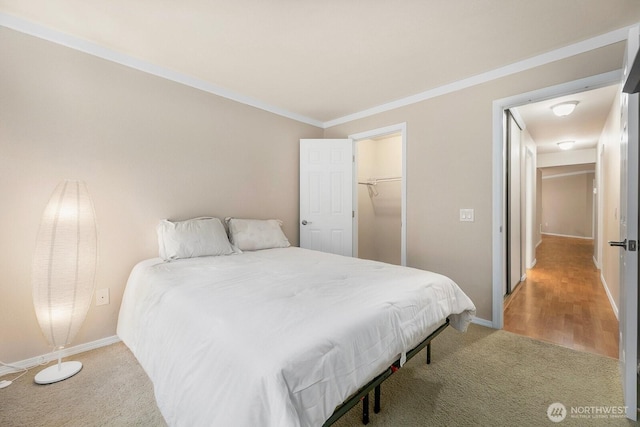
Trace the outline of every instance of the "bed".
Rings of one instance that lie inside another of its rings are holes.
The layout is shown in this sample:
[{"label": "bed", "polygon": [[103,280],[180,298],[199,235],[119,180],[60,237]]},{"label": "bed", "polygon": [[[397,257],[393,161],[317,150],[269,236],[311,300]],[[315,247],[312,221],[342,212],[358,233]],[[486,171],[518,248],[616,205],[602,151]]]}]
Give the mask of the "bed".
[{"label": "bed", "polygon": [[399,360],[401,364],[408,353],[446,323],[463,332],[476,312],[473,303],[450,278],[431,272],[292,247],[287,243],[280,246],[246,251],[232,245],[232,252],[211,256],[165,257],[143,260],[132,269],[124,294],[118,324],[118,335],[134,354],[153,382],[157,403],[168,424],[173,426],[319,426],[326,422],[340,405]]}]

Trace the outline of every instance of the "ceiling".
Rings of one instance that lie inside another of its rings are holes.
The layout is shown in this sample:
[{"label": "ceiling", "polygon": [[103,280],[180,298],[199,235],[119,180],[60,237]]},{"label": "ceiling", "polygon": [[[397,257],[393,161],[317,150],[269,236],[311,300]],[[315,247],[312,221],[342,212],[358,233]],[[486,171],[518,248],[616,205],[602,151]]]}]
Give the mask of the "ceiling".
[{"label": "ceiling", "polygon": [[640,8],[637,0],[329,0],[273,0],[267,1],[229,0],[108,0],[0,0],[0,13],[60,32],[162,68],[206,82],[239,95],[317,122],[324,123],[380,106],[617,30],[640,21]]},{"label": "ceiling", "polygon": [[[600,137],[616,96],[616,93],[620,91],[620,85],[614,85],[525,105],[515,108],[523,120],[527,130],[536,144],[538,154],[562,151],[557,146],[558,142],[570,140],[575,141],[574,150],[595,148]],[[576,108],[569,116],[558,117],[553,114],[551,107],[560,103],[569,101],[578,101]]]}]

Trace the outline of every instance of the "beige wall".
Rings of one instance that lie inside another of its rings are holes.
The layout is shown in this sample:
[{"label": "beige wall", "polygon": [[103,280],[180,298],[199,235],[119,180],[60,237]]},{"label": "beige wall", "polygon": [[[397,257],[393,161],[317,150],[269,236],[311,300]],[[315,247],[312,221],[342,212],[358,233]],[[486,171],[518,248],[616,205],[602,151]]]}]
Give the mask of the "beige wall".
[{"label": "beige wall", "polygon": [[547,176],[542,181],[542,207],[543,211],[542,222],[542,229],[543,233],[575,237],[593,238],[593,184],[595,172],[567,174]]},{"label": "beige wall", "polygon": [[[0,359],[9,363],[49,351],[36,321],[31,302],[30,263],[41,212],[57,182],[66,178],[86,180],[94,200],[100,233],[100,256],[97,287],[111,289],[111,305],[92,307],[75,345],[114,335],[118,311],[127,276],[136,261],[157,254],[155,226],[159,218],[185,218],[198,215],[261,217],[278,217],[284,221],[284,230],[294,245],[298,243],[298,143],[299,138],[340,137],[407,121],[407,265],[447,274],[457,281],[475,302],[480,319],[492,319],[492,100],[617,69],[621,63],[621,45],[608,47],[395,110],[327,129],[321,130],[2,28],[0,32],[0,165],[3,220],[0,225]],[[460,223],[459,208],[475,208],[475,223]]]},{"label": "beige wall", "polygon": [[[377,195],[369,191],[365,185],[358,185],[358,257],[392,263],[397,265],[401,264],[401,211],[402,193],[400,180],[391,182],[380,182],[375,187]],[[374,140],[363,140],[357,142],[358,156],[358,182],[364,182],[375,178],[402,177],[402,140],[400,135]]]},{"label": "beige wall", "polygon": [[619,217],[620,195],[620,99],[618,95],[613,103],[612,107],[598,144],[598,153],[602,153],[600,157],[601,183],[601,193],[602,235],[602,246],[601,275],[616,305],[616,310],[620,305],[619,264],[620,248],[610,247],[607,241],[620,241],[620,224]]},{"label": "beige wall", "polygon": [[[341,137],[403,122],[407,122],[407,265],[439,272],[452,277],[471,298],[477,306],[477,317],[492,320],[492,152],[493,146],[492,123],[492,101],[499,99],[617,69],[621,66],[622,46],[616,45],[587,53],[483,84],[408,106],[327,129],[324,137]],[[475,208],[475,222],[459,222],[459,208]]]},{"label": "beige wall", "polygon": [[46,353],[50,350],[38,326],[32,304],[30,281],[30,266],[41,213],[58,181],[67,179],[85,179],[94,201],[99,231],[99,263],[96,288],[110,288],[111,304],[92,308],[73,345],[115,335],[120,302],[128,274],[135,262],[157,255],[155,227],[160,218],[186,218],[200,215],[278,218],[284,220],[284,231],[294,245],[298,242],[298,188],[299,138],[322,138],[322,130],[140,72],[0,27],[0,192],[2,203],[0,233],[0,360],[11,362]]}]

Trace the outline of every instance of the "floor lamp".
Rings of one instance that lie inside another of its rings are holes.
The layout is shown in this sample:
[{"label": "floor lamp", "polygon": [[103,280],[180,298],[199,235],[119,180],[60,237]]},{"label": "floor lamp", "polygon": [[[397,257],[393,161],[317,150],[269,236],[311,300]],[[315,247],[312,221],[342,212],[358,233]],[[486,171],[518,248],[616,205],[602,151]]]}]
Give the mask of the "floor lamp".
[{"label": "floor lamp", "polygon": [[39,372],[35,377],[34,381],[39,384],[49,384],[66,379],[74,375],[82,369],[82,363],[75,361],[61,362],[61,350],[71,342],[83,323],[90,306],[95,287],[95,275],[97,260],[97,231],[93,206],[85,182],[67,180],[60,183],[54,191],[44,211],[38,232],[32,272],[33,302],[39,324],[47,340],[58,353],[58,363]]}]

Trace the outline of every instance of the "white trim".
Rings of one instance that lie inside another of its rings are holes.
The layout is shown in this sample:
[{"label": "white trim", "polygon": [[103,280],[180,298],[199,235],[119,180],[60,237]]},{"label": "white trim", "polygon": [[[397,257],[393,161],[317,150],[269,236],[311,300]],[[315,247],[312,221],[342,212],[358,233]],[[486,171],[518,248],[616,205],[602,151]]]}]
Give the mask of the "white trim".
[{"label": "white trim", "polygon": [[600,270],[601,268],[597,260],[595,254],[593,257],[592,255],[592,260],[596,269]]},{"label": "white trim", "polygon": [[[624,400],[626,408],[626,416],[634,421],[638,419],[638,317],[638,256],[636,252],[622,251],[621,255],[619,283],[620,326],[620,363]],[[621,109],[620,132],[622,140],[620,146],[621,177],[620,194],[620,217],[625,218],[620,224],[620,236],[633,240],[638,240],[638,213],[639,169],[638,161],[639,155],[640,123],[640,94],[623,94],[621,98],[623,105]],[[640,24],[630,28],[625,50],[623,86],[628,76],[629,68],[640,50]]]},{"label": "white trim", "polygon": [[[63,349],[60,353],[63,358],[110,345],[121,341],[117,335],[114,336],[103,338],[94,341]],[[58,358],[58,352],[53,352],[16,362],[10,363],[10,365],[23,369],[30,369],[50,362]],[[0,366],[0,376],[8,374],[15,373],[17,370],[10,367]]]},{"label": "white trim", "polygon": [[551,175],[543,176],[542,178],[543,180],[557,178],[569,176],[586,174],[591,173],[595,174],[595,170],[584,170],[586,171],[581,171]]},{"label": "white trim", "polygon": [[[537,202],[536,198],[537,178],[536,168],[537,159],[536,152],[530,146],[526,146],[525,155],[525,166],[524,170],[525,180],[524,190],[525,208],[525,268],[532,268],[533,258],[535,257],[534,238],[534,232],[536,216],[536,210]],[[518,110],[512,109],[511,112]]]},{"label": "white trim", "polygon": [[324,122],[280,108],[188,75],[182,74],[101,46],[95,43],[66,34],[5,13],[0,12],[0,26],[24,33],[147,73],[163,78],[275,114],[317,127],[325,129],[341,124],[420,102],[507,76],[626,40],[630,26],[625,27],[524,60],[422,92],[417,94],[355,113]]},{"label": "white trim", "polygon": [[504,295],[505,276],[503,277],[503,269],[506,265],[504,240],[506,235],[502,226],[506,224],[503,206],[504,202],[504,194],[503,190],[504,158],[505,154],[503,136],[504,138],[503,126],[504,110],[509,107],[506,102],[494,101],[492,107],[493,111],[492,116],[493,140],[492,171],[492,261],[492,328],[503,329]]},{"label": "white trim", "polygon": [[577,239],[592,240],[593,240],[593,237],[585,236],[580,236],[561,234],[545,232],[541,232],[542,235],[547,235],[551,236],[564,237]]},{"label": "white trim", "polygon": [[600,48],[622,41],[626,41],[628,32],[632,25],[561,48],[538,55],[528,59],[524,60],[438,87],[407,97],[352,114],[324,122],[323,127],[327,128],[395,109],[423,101],[511,75]]},{"label": "white trim", "polygon": [[174,71],[130,56],[104,47],[92,42],[75,37],[4,13],[0,13],[0,26],[14,30],[91,55],[140,71],[178,83],[247,105],[300,122],[322,128],[323,122],[286,110],[213,84],[201,79]]},{"label": "white trim", "polygon": [[[354,141],[354,146],[357,147],[356,142],[360,140],[369,139],[397,133],[401,133],[402,143],[402,169],[401,194],[401,265],[407,266],[407,205],[406,201],[407,191],[407,122],[397,124],[349,135],[348,137]],[[353,206],[356,218],[357,218],[357,177],[354,177],[354,201]],[[353,240],[357,243],[357,219],[353,229],[354,235]],[[357,170],[357,164],[354,164],[354,174]]]},{"label": "white trim", "polygon": [[619,322],[619,312],[614,299],[609,289],[605,279],[603,275],[601,273],[600,278],[600,279],[613,311],[616,318]]},{"label": "white trim", "polygon": [[359,192],[360,190],[358,186],[359,181],[358,178],[359,174],[358,165],[359,148],[356,140],[351,139],[352,145],[353,160],[352,167],[352,257],[359,258]]},{"label": "white trim", "polygon": [[503,325],[503,281],[502,272],[506,261],[505,258],[506,254],[503,241],[503,226],[504,222],[502,205],[504,198],[503,189],[504,179],[503,160],[504,152],[503,127],[502,123],[504,110],[529,103],[575,93],[619,83],[622,75],[621,70],[617,70],[525,93],[523,93],[493,101],[492,110],[492,132],[493,138],[492,161],[493,165],[492,186],[492,277],[493,284],[492,301],[492,316],[493,328],[502,329]]},{"label": "white trim", "polygon": [[490,328],[493,328],[493,325],[491,321],[476,317],[474,317],[471,321],[471,323]]},{"label": "white trim", "polygon": [[367,131],[365,131],[350,135],[349,138],[356,140],[370,139],[383,136],[405,131],[406,129],[406,121],[401,123],[387,126]]}]

